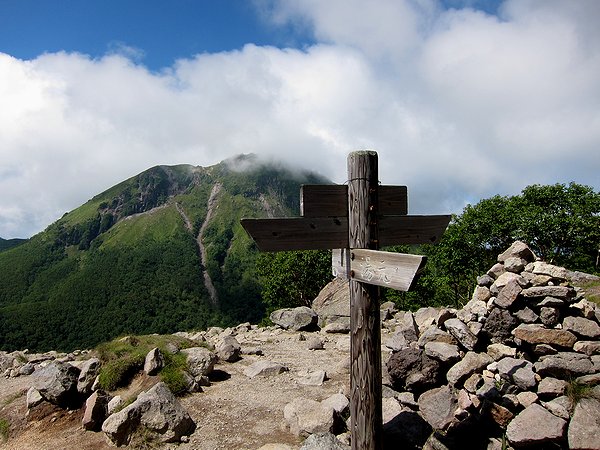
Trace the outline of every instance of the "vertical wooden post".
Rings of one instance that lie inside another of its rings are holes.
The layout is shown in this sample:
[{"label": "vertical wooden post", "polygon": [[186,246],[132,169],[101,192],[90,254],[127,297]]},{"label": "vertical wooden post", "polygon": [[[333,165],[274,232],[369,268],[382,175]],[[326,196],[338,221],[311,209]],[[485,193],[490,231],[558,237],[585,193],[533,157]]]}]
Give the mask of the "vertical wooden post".
[{"label": "vertical wooden post", "polygon": [[[351,279],[350,284],[351,363],[351,434],[352,450],[380,450],[382,446],[382,386],[380,317],[379,308],[379,287],[362,283]],[[349,249],[358,248],[378,249],[378,164],[377,153],[373,151],[361,151],[350,153],[348,160]]]}]

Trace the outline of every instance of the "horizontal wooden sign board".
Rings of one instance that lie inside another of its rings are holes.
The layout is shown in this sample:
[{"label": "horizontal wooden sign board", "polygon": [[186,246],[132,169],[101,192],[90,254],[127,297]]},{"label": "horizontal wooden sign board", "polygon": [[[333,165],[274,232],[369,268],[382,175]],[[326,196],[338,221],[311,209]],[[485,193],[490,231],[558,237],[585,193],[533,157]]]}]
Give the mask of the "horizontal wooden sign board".
[{"label": "horizontal wooden sign board", "polygon": [[327,218],[296,218],[242,219],[241,223],[243,227],[254,240],[260,251],[314,250],[341,248],[348,246],[348,219],[344,217],[339,218],[333,217]]},{"label": "horizontal wooden sign board", "polygon": [[437,243],[445,231],[451,219],[451,215],[428,215],[424,216],[414,215],[406,215],[404,216],[383,216],[379,217],[379,247],[403,244],[416,244]]},{"label": "horizontal wooden sign board", "polygon": [[426,256],[361,249],[335,249],[332,253],[332,271],[334,276],[345,279],[351,279],[371,284],[390,288],[402,291],[409,291],[416,281],[416,277],[426,263]]},{"label": "horizontal wooden sign board", "polygon": [[[300,200],[301,215],[304,217],[348,217],[348,210],[347,185],[304,185],[301,187]],[[404,215],[408,214],[408,195],[406,186],[387,186],[383,185],[378,187],[379,214],[384,215]]]},{"label": "horizontal wooden sign board", "polygon": [[[242,219],[241,224],[254,240],[260,251],[313,250],[348,248],[348,219],[344,217],[330,217],[310,218],[303,217],[299,218]],[[384,216],[379,218],[379,246],[432,243],[437,242],[445,230],[450,219],[449,215],[441,216]]]}]

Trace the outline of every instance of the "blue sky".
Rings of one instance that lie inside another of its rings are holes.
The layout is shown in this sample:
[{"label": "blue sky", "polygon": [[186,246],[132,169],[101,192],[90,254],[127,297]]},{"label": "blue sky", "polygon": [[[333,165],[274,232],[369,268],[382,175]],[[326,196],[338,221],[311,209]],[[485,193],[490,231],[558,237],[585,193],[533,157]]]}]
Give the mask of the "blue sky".
[{"label": "blue sky", "polygon": [[345,182],[346,155],[354,149],[369,148],[379,151],[381,182],[409,186],[410,213],[459,213],[465,205],[496,194],[517,195],[526,185],[577,182],[600,189],[600,31],[600,2],[593,0],[370,0],[195,0],[0,0],[0,238],[29,237],[110,186],[157,164],[210,165],[237,154],[251,152],[301,168],[315,170],[339,183]]},{"label": "blue sky", "polygon": [[159,70],[172,65],[177,59],[190,57],[199,53],[208,53],[238,49],[248,43],[281,47],[310,45],[308,37],[292,31],[289,27],[274,27],[261,17],[261,11],[252,2],[242,0],[21,0],[0,0],[0,44],[3,52],[25,59],[34,58],[43,53],[63,51],[84,53],[94,57],[100,57],[109,52],[122,51],[125,46],[139,51],[138,60],[152,70]]}]

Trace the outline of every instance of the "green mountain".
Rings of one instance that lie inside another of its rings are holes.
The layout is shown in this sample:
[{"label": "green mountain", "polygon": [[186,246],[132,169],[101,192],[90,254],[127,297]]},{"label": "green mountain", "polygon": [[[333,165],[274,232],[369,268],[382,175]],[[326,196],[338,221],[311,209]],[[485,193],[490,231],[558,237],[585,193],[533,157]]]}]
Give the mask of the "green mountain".
[{"label": "green mountain", "polygon": [[265,313],[255,272],[256,248],[240,225],[240,218],[297,215],[299,207],[299,189],[301,184],[327,182],[314,174],[298,174],[274,164],[258,163],[255,157],[246,154],[207,168],[186,165],[154,167],[115,186],[96,196],[24,243],[0,252],[0,350],[28,349],[35,350],[87,348],[120,335],[159,333],[260,320]]}]

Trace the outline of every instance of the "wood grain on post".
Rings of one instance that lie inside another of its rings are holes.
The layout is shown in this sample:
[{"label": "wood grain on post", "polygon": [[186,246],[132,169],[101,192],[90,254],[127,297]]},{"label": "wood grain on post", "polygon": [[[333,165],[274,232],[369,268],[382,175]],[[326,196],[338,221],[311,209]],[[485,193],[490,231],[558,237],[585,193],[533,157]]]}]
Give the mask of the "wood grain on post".
[{"label": "wood grain on post", "polygon": [[[350,280],[351,367],[351,436],[352,450],[380,450],[382,446],[382,392],[381,345],[379,303],[379,287],[352,280]],[[349,248],[378,250],[378,162],[377,153],[372,151],[360,151],[351,153],[348,158],[348,206]]]}]

